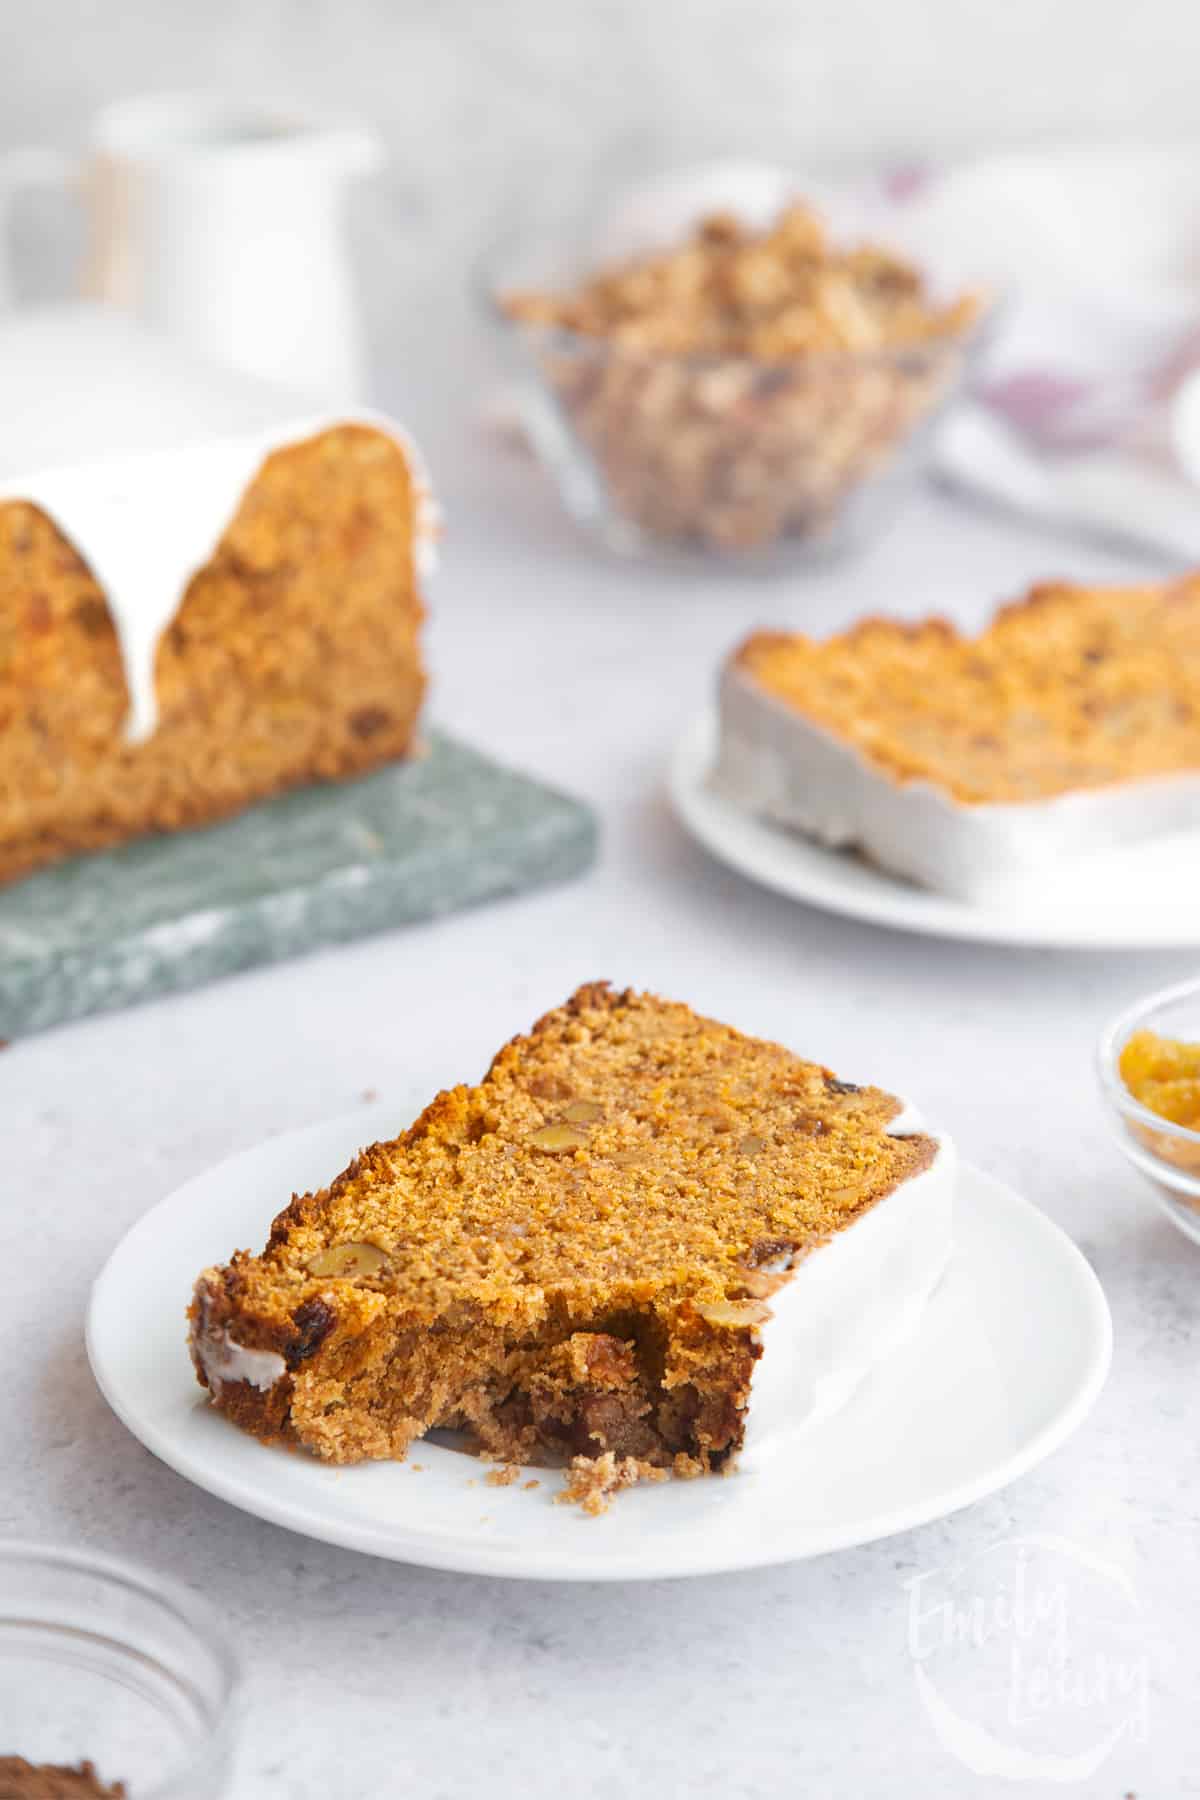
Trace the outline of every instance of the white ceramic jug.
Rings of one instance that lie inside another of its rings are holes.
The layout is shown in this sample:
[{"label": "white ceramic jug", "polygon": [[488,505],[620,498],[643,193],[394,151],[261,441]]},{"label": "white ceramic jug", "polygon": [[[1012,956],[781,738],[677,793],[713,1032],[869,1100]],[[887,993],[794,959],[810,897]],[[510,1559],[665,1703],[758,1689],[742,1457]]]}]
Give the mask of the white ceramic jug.
[{"label": "white ceramic jug", "polygon": [[[377,168],[383,159],[378,139],[366,129],[204,95],[139,98],[103,110],[93,125],[89,154],[80,162],[52,151],[19,149],[0,159],[0,201],[18,185],[49,182],[72,185],[83,195],[88,217],[88,246],[80,288],[84,295],[125,308],[155,328],[173,334],[207,356],[323,400],[343,403],[362,398],[365,383],[363,348],[341,229],[340,192],[346,178]],[[9,289],[0,260],[0,307]]]}]

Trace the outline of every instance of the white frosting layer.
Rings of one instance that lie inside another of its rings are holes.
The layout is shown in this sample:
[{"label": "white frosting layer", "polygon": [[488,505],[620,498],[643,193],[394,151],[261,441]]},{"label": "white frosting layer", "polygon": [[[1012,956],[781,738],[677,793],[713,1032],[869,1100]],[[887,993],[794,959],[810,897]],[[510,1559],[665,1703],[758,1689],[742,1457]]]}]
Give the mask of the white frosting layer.
[{"label": "white frosting layer", "polygon": [[[773,1316],[761,1329],[763,1351],[752,1382],[741,1468],[751,1470],[778,1449],[787,1435],[825,1419],[847,1402],[864,1377],[915,1332],[925,1305],[945,1270],[951,1254],[956,1157],[951,1141],[940,1137],[934,1163],[876,1203],[867,1213],[803,1258],[787,1284],[769,1302]],[[919,1114],[908,1106],[888,1129],[898,1137],[923,1129]]]},{"label": "white frosting layer", "polygon": [[46,512],[82,556],[106,594],[120,645],[129,700],[124,737],[133,745],[152,736],[157,720],[154,673],[158,642],[175,615],[190,577],[210,558],[246,491],[270,453],[341,423],[364,423],[384,432],[400,445],[410,462],[417,491],[416,566],[422,575],[432,570],[439,519],[422,459],[414,444],[392,422],[367,412],[307,419],[252,435],[171,450],[130,455],[8,479],[0,486],[0,500],[29,500]]},{"label": "white frosting layer", "polygon": [[761,688],[736,664],[723,671],[720,694],[720,740],[712,788],[747,811],[809,834],[832,847],[857,847],[879,864],[919,884],[966,901],[1017,895],[1032,875],[1120,845],[1200,825],[1200,774],[1143,779],[1114,787],[1077,791],[1034,803],[965,805],[928,782],[896,783],[859,753]]},{"label": "white frosting layer", "polygon": [[260,1392],[268,1391],[286,1372],[286,1363],[282,1356],[274,1352],[250,1349],[237,1344],[225,1330],[218,1339],[204,1333],[197,1341],[197,1353],[210,1387],[214,1390],[222,1383],[246,1382]]}]

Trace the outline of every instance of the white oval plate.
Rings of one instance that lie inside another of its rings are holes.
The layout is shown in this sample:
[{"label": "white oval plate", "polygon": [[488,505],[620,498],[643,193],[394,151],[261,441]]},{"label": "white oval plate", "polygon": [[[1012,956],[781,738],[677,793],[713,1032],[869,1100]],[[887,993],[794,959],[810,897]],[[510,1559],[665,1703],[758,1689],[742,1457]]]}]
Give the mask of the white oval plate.
[{"label": "white oval plate", "polygon": [[892,876],[852,853],[836,850],[750,815],[709,790],[708,781],[717,745],[717,713],[711,709],[693,721],[674,748],[668,778],[671,801],[682,823],[712,855],[760,884],[825,910],[897,929],[951,938],[1026,946],[1095,950],[1171,948],[1200,945],[1200,908],[1195,901],[1196,872],[1200,867],[1200,832],[1181,833],[1101,855],[1051,873],[1025,896],[990,907],[947,898]]},{"label": "white oval plate", "polygon": [[408,1462],[334,1467],[247,1438],[208,1405],[193,1375],[184,1340],[184,1310],[197,1272],[243,1246],[263,1243],[272,1218],[293,1192],[324,1185],[369,1138],[394,1128],[403,1111],[377,1107],[265,1142],[177,1189],[129,1230],[94,1284],[87,1321],[88,1352],[98,1384],[114,1411],[147,1448],[187,1479],[245,1511],[321,1540],[385,1557],[450,1570],[525,1578],[614,1580],[683,1576],[773,1564],[864,1543],[942,1516],[1010,1482],[1055,1449],[1081,1422],[1103,1385],[1111,1354],[1111,1323],[1102,1290],[1084,1257],[1049,1219],[1002,1184],[966,1167],[961,1174],[954,1258],[915,1338],[866,1380],[839,1415],[784,1439],[772,1459],[752,1473],[628,1490],[598,1520],[553,1502],[562,1476],[532,1469],[510,1488],[486,1485],[487,1466],[460,1452],[427,1442],[414,1446]]}]

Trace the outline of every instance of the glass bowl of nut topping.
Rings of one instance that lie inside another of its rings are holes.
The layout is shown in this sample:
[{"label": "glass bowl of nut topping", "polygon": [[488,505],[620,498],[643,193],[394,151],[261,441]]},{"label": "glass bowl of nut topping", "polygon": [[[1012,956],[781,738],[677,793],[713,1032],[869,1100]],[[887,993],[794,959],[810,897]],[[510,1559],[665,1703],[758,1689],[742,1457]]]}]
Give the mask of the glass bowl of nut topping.
[{"label": "glass bowl of nut topping", "polygon": [[1130,1162],[1147,1177],[1163,1211],[1188,1236],[1200,1243],[1200,980],[1192,980],[1148,996],[1120,1015],[1103,1033],[1097,1057],[1101,1088],[1120,1147]]},{"label": "glass bowl of nut topping", "polygon": [[842,229],[779,172],[748,164],[667,177],[619,195],[582,225],[513,232],[490,251],[480,270],[481,299],[506,348],[521,425],[576,521],[619,551],[718,556],[742,565],[789,566],[854,548],[871,537],[926,466],[938,418],[961,391],[986,337],[993,307],[983,291],[942,285],[904,256]]}]

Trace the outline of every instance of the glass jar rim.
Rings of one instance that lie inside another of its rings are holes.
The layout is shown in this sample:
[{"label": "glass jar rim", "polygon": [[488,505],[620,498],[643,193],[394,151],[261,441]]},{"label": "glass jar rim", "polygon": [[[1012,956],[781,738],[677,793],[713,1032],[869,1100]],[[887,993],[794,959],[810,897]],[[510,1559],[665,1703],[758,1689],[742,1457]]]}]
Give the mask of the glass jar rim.
[{"label": "glass jar rim", "polygon": [[[185,1585],[145,1565],[109,1553],[28,1538],[0,1537],[0,1582],[6,1569],[34,1572],[39,1568],[97,1579],[169,1615],[211,1659],[217,1673],[216,1694],[203,1711],[203,1732],[161,1779],[139,1789],[139,1800],[169,1800],[206,1750],[228,1732],[235,1712],[243,1669],[215,1608]],[[0,1618],[3,1614],[3,1601],[0,1597]]]}]

